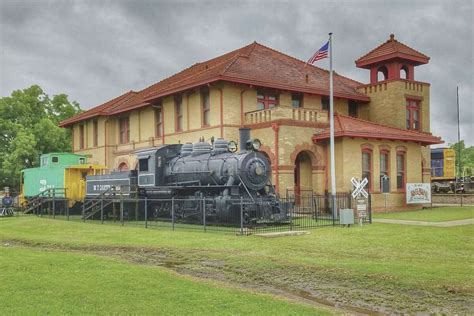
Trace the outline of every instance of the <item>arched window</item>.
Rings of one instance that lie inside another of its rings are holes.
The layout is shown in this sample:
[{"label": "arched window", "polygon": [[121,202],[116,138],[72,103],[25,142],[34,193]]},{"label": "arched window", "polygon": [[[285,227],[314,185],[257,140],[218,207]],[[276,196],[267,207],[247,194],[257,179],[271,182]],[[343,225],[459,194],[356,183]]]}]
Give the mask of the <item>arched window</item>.
[{"label": "arched window", "polygon": [[361,175],[362,179],[367,178],[368,182],[367,187],[370,192],[372,189],[372,150],[371,150],[367,148],[363,148],[362,151],[362,173]]},{"label": "arched window", "polygon": [[403,151],[397,151],[397,190],[402,192],[405,190],[406,174],[406,153]]},{"label": "arched window", "polygon": [[384,66],[380,67],[379,67],[377,71],[377,81],[381,81],[389,79],[388,78],[388,69]]},{"label": "arched window", "polygon": [[123,162],[119,164],[118,169],[120,171],[128,171],[129,169],[129,168],[126,162]]},{"label": "arched window", "polygon": [[390,175],[390,152],[384,149],[380,151],[380,156],[379,154],[380,160],[380,165],[379,163],[380,169],[380,190],[383,191],[383,180],[382,182],[383,177],[389,177]]},{"label": "arched window", "polygon": [[407,66],[403,65],[400,69],[400,78],[403,79],[408,79],[409,77],[409,71]]}]

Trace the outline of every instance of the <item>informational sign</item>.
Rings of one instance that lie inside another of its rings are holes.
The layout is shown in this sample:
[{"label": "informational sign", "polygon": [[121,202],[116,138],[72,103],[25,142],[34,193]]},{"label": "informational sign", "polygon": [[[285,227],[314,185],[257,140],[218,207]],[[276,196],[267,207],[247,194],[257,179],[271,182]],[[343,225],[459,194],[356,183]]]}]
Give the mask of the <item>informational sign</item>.
[{"label": "informational sign", "polygon": [[368,198],[368,194],[367,191],[365,191],[364,187],[366,186],[368,182],[367,178],[365,178],[361,181],[353,177],[351,180],[352,185],[353,183],[354,189],[352,193],[352,197],[355,198],[359,197],[361,195],[365,197],[366,198]]},{"label": "informational sign", "polygon": [[382,177],[381,175],[381,189],[382,193],[387,193],[387,195],[390,191],[390,180],[388,176],[387,175],[383,175]]},{"label": "informational sign", "polygon": [[367,200],[363,198],[358,198],[356,201],[356,207],[357,211],[367,211]]},{"label": "informational sign", "polygon": [[430,183],[407,183],[406,186],[406,203],[409,204],[422,204],[431,203],[431,187]]}]

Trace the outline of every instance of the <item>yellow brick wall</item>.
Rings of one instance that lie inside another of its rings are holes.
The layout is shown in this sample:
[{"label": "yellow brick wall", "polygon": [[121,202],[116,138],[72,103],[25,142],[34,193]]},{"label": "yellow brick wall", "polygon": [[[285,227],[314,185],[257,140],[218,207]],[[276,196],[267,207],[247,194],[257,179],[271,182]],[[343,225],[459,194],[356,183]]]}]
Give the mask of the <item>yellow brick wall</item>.
[{"label": "yellow brick wall", "polygon": [[155,137],[156,133],[155,110],[153,107],[149,106],[149,107],[144,108],[139,111],[140,119],[140,132],[141,140],[143,141]]},{"label": "yellow brick wall", "polygon": [[304,108],[316,109],[320,109],[322,108],[321,101],[321,96],[318,95],[304,94],[303,105]]},{"label": "yellow brick wall", "polygon": [[347,116],[348,114],[348,101],[343,99],[335,98],[334,99],[334,109],[335,113],[338,113]]},{"label": "yellow brick wall", "polygon": [[370,86],[359,88],[359,92],[367,94],[371,99],[369,106],[369,120],[375,122],[385,125],[405,129],[406,127],[406,99],[412,96],[423,98],[421,105],[422,131],[426,132],[430,132],[430,93],[429,95],[430,88],[429,84],[408,82],[403,80],[389,81],[380,83]]},{"label": "yellow brick wall", "polygon": [[220,107],[221,99],[221,89],[213,87],[211,87],[209,92],[210,96],[210,124],[211,126],[215,126],[220,124],[220,111],[221,111]]},{"label": "yellow brick wall", "polygon": [[290,92],[284,91],[280,93],[279,98],[279,105],[288,106],[292,106],[292,95]]}]

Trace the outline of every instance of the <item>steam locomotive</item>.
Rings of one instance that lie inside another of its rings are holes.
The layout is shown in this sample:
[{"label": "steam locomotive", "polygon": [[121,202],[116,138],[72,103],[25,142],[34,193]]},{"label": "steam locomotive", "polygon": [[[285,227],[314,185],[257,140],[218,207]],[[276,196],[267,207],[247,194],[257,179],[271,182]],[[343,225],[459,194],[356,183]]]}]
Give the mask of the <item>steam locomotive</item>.
[{"label": "steam locomotive", "polygon": [[266,156],[259,151],[261,144],[258,139],[250,139],[249,130],[243,129],[241,139],[242,148],[238,153],[229,151],[229,142],[223,139],[218,139],[211,145],[202,139],[196,143],[166,145],[135,151],[138,162],[138,171],[117,172],[106,175],[92,175],[86,177],[86,195],[88,199],[103,194],[112,187],[119,189],[121,195],[131,196],[135,195],[140,198],[148,197],[154,216],[170,214],[172,208],[175,215],[184,218],[195,216],[205,200],[206,217],[211,217],[220,222],[233,222],[240,221],[242,211],[244,222],[267,221],[278,222],[288,220],[287,211],[280,201],[271,183],[271,166]]}]

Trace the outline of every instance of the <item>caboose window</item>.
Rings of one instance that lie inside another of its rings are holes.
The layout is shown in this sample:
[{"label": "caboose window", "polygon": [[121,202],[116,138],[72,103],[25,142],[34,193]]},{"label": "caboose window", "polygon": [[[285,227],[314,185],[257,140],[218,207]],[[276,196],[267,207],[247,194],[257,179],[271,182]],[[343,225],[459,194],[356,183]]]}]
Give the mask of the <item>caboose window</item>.
[{"label": "caboose window", "polygon": [[54,163],[58,163],[59,162],[59,158],[57,156],[53,156],[52,158],[52,162]]},{"label": "caboose window", "polygon": [[41,165],[43,166],[47,166],[48,164],[48,157],[42,157],[41,160]]},{"label": "caboose window", "polygon": [[147,158],[143,158],[145,159],[139,159],[139,169],[140,173],[142,171],[148,171],[149,169],[149,159]]}]

